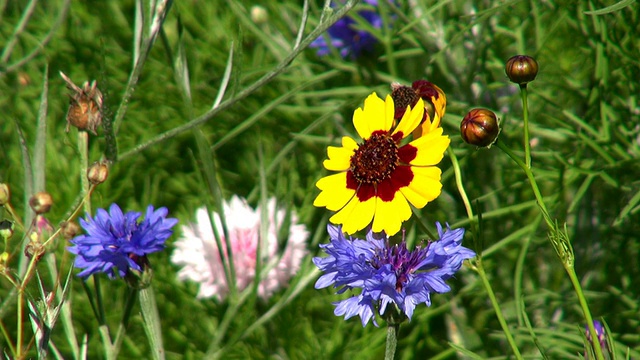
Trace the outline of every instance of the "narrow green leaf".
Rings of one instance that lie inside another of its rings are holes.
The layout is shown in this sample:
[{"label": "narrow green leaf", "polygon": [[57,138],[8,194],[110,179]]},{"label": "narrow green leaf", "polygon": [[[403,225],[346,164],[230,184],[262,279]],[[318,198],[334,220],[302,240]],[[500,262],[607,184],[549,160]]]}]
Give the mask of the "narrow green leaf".
[{"label": "narrow green leaf", "polygon": [[634,3],[637,0],[622,0],[617,3],[607,7],[601,9],[590,11],[584,11],[583,13],[587,15],[602,15],[610,13],[616,11],[620,10]]}]

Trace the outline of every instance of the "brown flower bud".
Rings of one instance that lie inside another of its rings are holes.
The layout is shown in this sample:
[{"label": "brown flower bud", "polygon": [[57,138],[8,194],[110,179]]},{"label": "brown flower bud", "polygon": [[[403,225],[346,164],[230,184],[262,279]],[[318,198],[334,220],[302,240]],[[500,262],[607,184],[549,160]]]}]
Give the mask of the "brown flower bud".
[{"label": "brown flower bud", "polygon": [[103,183],[107,179],[109,171],[108,166],[104,163],[99,162],[95,162],[88,168],[87,173],[87,178],[91,184],[96,185]]},{"label": "brown flower bud", "polygon": [[25,246],[24,255],[30,259],[35,258],[36,263],[42,258],[45,253],[46,249],[40,240],[40,236],[35,232],[33,232],[30,237],[30,242]]},{"label": "brown flower bud", "polygon": [[500,131],[497,119],[495,113],[486,109],[478,108],[470,111],[463,119],[460,126],[461,135],[464,141],[472,145],[475,145],[479,147],[487,147],[494,143],[497,138]]},{"label": "brown flower bud", "polygon": [[534,80],[538,72],[538,62],[533,58],[526,55],[517,55],[512,57],[507,61],[505,71],[510,80],[511,81],[518,84],[523,85]]},{"label": "brown flower bud", "polygon": [[89,131],[95,135],[97,135],[96,129],[102,124],[102,116],[103,96],[101,92],[97,87],[96,81],[88,82],[84,82],[81,88],[74,84],[66,74],[60,72],[61,76],[67,84],[67,87],[74,93],[70,95],[70,104],[67,115],[67,120],[66,133],[70,128],[70,124],[83,131]]},{"label": "brown flower bud", "polygon": [[48,193],[43,191],[44,192],[39,192],[35,194],[30,198],[29,203],[33,211],[37,214],[43,214],[48,212],[52,206],[53,202],[52,196]]},{"label": "brown flower bud", "polygon": [[77,236],[80,232],[81,231],[80,227],[76,222],[70,221],[66,221],[61,224],[61,232],[63,236],[66,240],[70,240]]},{"label": "brown flower bud", "polygon": [[4,206],[10,202],[10,189],[8,185],[4,183],[0,183],[0,206]]}]

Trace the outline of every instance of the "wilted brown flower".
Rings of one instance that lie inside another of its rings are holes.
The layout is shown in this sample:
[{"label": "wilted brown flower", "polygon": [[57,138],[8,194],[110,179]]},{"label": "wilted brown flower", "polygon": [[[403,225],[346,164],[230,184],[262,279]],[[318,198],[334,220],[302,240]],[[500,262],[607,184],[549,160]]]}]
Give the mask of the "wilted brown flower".
[{"label": "wilted brown flower", "polygon": [[70,95],[70,104],[67,115],[67,125],[65,131],[68,132],[71,124],[80,130],[89,131],[95,135],[97,135],[96,129],[102,124],[102,116],[103,96],[101,92],[98,88],[95,80],[90,83],[88,81],[84,82],[81,88],[74,84],[68,76],[62,72],[59,73],[67,84],[67,87],[74,93]]}]

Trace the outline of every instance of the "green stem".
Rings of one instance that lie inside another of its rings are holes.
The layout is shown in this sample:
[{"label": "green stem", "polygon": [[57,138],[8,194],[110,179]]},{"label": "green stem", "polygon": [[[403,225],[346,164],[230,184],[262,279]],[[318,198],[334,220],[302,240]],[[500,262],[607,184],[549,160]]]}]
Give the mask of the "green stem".
[{"label": "green stem", "polygon": [[141,310],[144,321],[144,330],[147,335],[153,359],[158,360],[165,360],[165,353],[163,345],[160,319],[156,304],[155,297],[152,287],[148,287],[139,291],[139,297]]},{"label": "green stem", "polygon": [[523,359],[516,344],[514,339],[503,315],[490,283],[483,268],[482,259],[478,257],[475,263],[475,268],[480,277],[489,297],[499,322],[516,358],[521,360]]},{"label": "green stem", "polygon": [[532,171],[523,161],[519,158],[502,142],[498,139],[494,145],[496,146],[506,153],[512,160],[518,164],[525,173],[529,181],[535,196],[538,205],[542,212],[544,218],[546,222],[550,229],[554,229],[555,227],[550,217],[542,196]]},{"label": "green stem", "polygon": [[521,96],[523,107],[524,132],[524,139],[525,159],[525,163],[527,168],[531,169],[531,150],[530,145],[529,122],[528,111],[527,88],[527,84],[521,84],[520,87]]},{"label": "green stem", "polygon": [[[551,233],[557,233],[557,227],[550,217],[542,196],[532,171],[530,167],[523,162],[505,145],[501,141],[497,141],[496,146],[506,153],[510,158],[520,166],[528,178],[539,207]],[[586,321],[592,334],[595,334],[592,318],[583,292],[573,266],[573,261],[564,261],[561,256],[562,264],[570,278],[575,290]],[[598,360],[604,360],[602,350],[598,341],[594,341],[594,345],[596,356]],[[558,252],[557,245],[552,242],[554,247],[560,257],[560,252]],[[570,248],[570,244],[567,240],[566,246]]]},{"label": "green stem", "polygon": [[464,188],[462,181],[462,177],[459,163],[455,154],[451,147],[448,147],[447,151],[451,161],[455,176],[456,184],[464,205],[471,225],[473,226],[474,222],[474,216],[471,204]]},{"label": "green stem", "polygon": [[346,2],[344,6],[335,11],[331,17],[325,21],[321,23],[302,40],[297,47],[293,48],[290,54],[287,56],[270,71],[230,99],[224,101],[214,108],[202,115],[155,137],[127,151],[119,156],[118,162],[137,153],[153,145],[192,129],[212,119],[217,115],[248,96],[263,86],[288,69],[295,58],[310,44],[331,26],[341,18],[357,4],[358,0],[351,0]]},{"label": "green stem", "polygon": [[590,334],[592,335],[594,351],[597,359],[600,360],[604,360],[604,355],[603,350],[597,337],[591,314],[585,297],[578,278],[573,267],[565,265],[565,269],[569,276],[573,286],[578,298],[583,314],[588,326]]},{"label": "green stem", "polygon": [[396,323],[392,324],[390,323],[387,327],[387,333],[385,353],[385,360],[393,360],[394,358],[397,345],[397,335],[399,328],[399,324]]}]

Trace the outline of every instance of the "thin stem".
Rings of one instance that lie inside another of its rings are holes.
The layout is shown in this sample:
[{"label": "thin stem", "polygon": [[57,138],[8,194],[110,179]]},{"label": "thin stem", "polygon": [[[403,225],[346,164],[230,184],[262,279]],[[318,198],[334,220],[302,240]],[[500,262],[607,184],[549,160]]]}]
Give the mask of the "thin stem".
[{"label": "thin stem", "polygon": [[490,283],[487,277],[483,267],[481,258],[477,258],[475,265],[475,269],[479,275],[486,290],[495,312],[499,322],[517,360],[518,359],[523,359],[521,355],[504,317],[501,310]]},{"label": "thin stem", "polygon": [[495,144],[495,145],[507,154],[512,160],[518,164],[525,173],[529,181],[535,196],[537,202],[543,214],[545,220],[550,229],[554,229],[555,227],[550,217],[542,196],[534,176],[530,168],[509,149],[503,142],[498,139]]},{"label": "thin stem", "polygon": [[399,328],[399,324],[397,323],[387,325],[387,333],[385,353],[385,360],[393,360],[394,358],[397,345],[397,335]]},{"label": "thin stem", "polygon": [[530,144],[529,123],[528,110],[527,89],[527,85],[523,83],[520,87],[521,96],[523,107],[524,132],[524,139],[525,159],[525,163],[527,168],[531,169],[531,149]]},{"label": "thin stem", "polygon": [[190,130],[212,119],[217,115],[251,94],[268,83],[286,70],[297,56],[313,41],[354,7],[358,1],[353,0],[348,2],[338,10],[325,22],[320,23],[299,45],[272,70],[238,93],[233,97],[223,102],[217,107],[194,119],[184,124],[157,136],[146,142],[134,147],[119,156],[118,162],[137,153],[151,146],[182,133]]},{"label": "thin stem", "polygon": [[464,188],[462,181],[462,177],[459,163],[455,154],[450,146],[447,151],[451,161],[455,176],[456,184],[466,210],[469,220],[472,225],[474,224],[474,216],[471,204]]},{"label": "thin stem", "polygon": [[587,302],[576,274],[574,268],[569,266],[565,265],[565,269],[568,274],[578,298],[581,308],[589,329],[590,334],[592,334],[593,343],[595,355],[598,360],[604,360],[603,350],[597,337],[591,314]]}]

